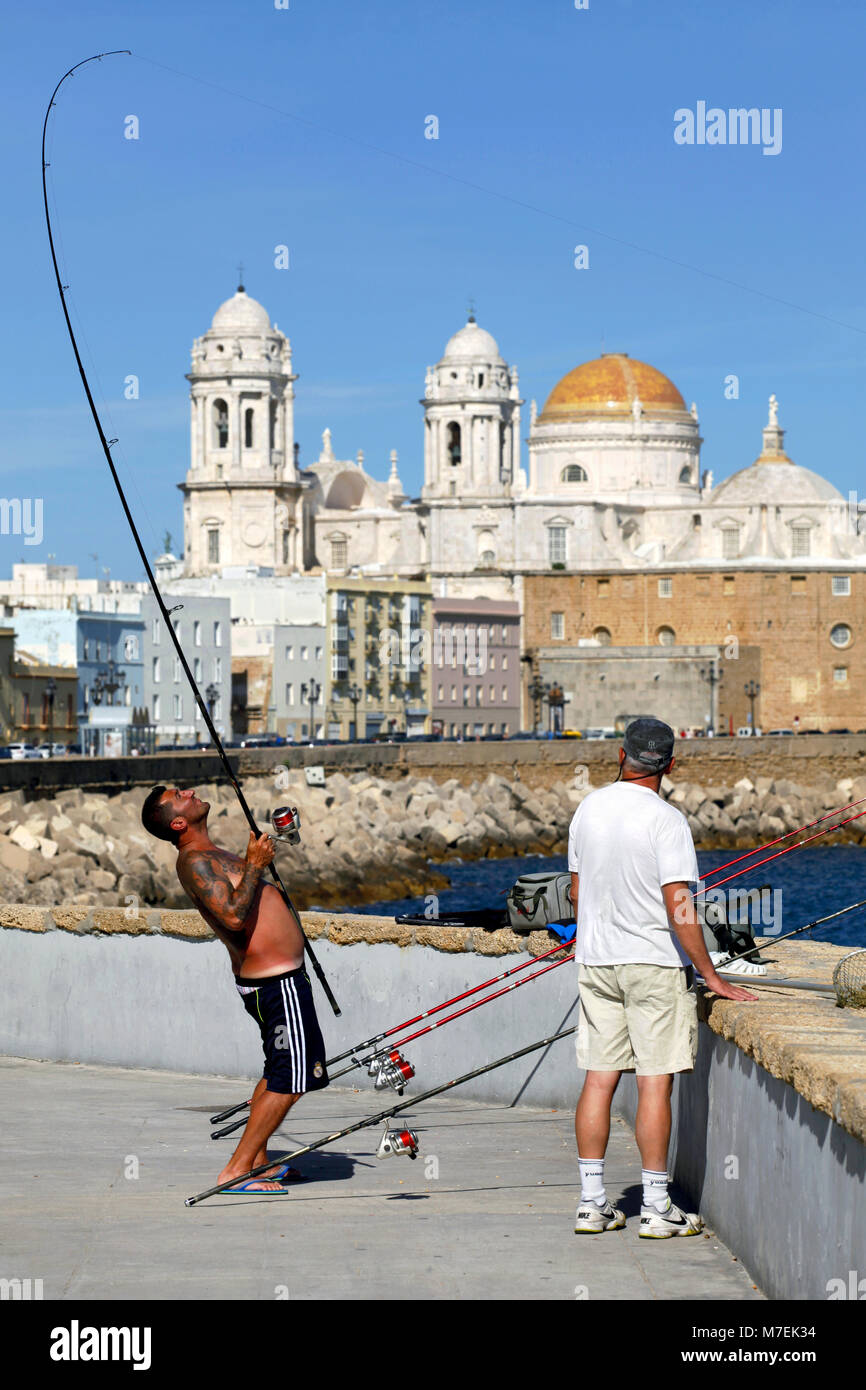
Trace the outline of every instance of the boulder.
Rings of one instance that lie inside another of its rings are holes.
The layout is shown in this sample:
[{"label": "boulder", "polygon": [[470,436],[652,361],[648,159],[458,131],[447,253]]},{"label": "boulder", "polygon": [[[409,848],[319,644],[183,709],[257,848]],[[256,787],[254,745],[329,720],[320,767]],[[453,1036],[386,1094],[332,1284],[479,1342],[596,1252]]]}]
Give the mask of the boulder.
[{"label": "boulder", "polygon": [[39,849],[39,837],[24,826],[26,825],[18,825],[10,832],[9,839],[12,843],[18,846],[23,850],[30,852]]}]

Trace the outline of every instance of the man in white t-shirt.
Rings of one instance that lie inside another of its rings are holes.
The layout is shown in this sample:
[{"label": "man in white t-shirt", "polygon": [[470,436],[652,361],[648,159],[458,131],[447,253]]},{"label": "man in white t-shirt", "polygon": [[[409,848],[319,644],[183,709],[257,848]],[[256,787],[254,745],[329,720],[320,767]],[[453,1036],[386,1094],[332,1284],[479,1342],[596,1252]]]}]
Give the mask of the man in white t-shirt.
[{"label": "man in white t-shirt", "polygon": [[639,1236],[655,1239],[699,1234],[701,1217],[680,1211],[668,1196],[667,1154],[670,1138],[673,1073],[692,1070],[697,1052],[697,1020],[692,965],[701,974],[707,987],[723,998],[754,1001],[756,996],[721,979],[709,958],[690,888],[700,880],[693,840],[685,817],[658,795],[662,778],[673,766],[674,730],[652,716],[632,720],[625,732],[617,782],[588,794],[576,811],[569,830],[568,861],[577,928],[575,953],[579,974],[580,1006],[576,1059],[587,1074],[574,1119],[582,1186],[574,1231],[588,1234],[623,1228],[626,1218],[607,1199],[603,1177],[612,1098],[623,1070],[636,1072],[638,1100],[635,1134],[643,1165],[643,1197]]}]

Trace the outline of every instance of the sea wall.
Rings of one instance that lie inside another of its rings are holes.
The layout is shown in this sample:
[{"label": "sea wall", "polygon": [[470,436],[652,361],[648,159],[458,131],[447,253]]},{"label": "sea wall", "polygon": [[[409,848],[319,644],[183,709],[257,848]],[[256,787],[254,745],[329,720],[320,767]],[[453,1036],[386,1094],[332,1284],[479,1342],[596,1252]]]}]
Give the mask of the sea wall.
[{"label": "sea wall", "polygon": [[[838,1009],[828,996],[775,985],[764,988],[756,1004],[703,1000],[699,1066],[677,1080],[673,1172],[686,1194],[771,1298],[827,1298],[832,1282],[866,1270],[866,1030],[863,1013]],[[28,905],[0,908],[0,960],[7,986],[0,1024],[0,1052],[17,1056],[167,1069],[252,1079],[261,1067],[259,1038],[239,1004],[224,951],[194,912],[93,910],[72,906],[48,909]],[[335,1020],[315,983],[320,1018],[331,1054],[552,948],[550,936],[401,926],[386,918],[306,912],[302,920],[344,1012]],[[419,1092],[575,1024],[577,1013],[575,966],[569,962],[406,1048],[417,1074],[407,1093]],[[571,1037],[466,1084],[461,1094],[493,1102],[571,1109],[581,1083]],[[829,985],[833,964],[845,952],[830,945],[794,942],[765,947],[772,974]],[[370,1090],[371,1112],[388,1105],[361,1070],[336,1083]],[[632,1119],[634,1078],[625,1078],[616,1099],[619,1114]]]}]

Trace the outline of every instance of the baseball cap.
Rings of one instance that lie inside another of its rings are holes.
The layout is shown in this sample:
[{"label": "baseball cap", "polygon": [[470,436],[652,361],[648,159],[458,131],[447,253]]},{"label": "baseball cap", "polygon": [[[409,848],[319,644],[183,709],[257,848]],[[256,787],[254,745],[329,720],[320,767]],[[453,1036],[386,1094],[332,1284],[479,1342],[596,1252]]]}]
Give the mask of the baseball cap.
[{"label": "baseball cap", "polygon": [[661,720],[651,716],[643,716],[635,719],[627,726],[623,739],[623,746],[629,757],[644,765],[650,770],[659,770],[667,766],[673,754],[675,738],[673,729]]}]

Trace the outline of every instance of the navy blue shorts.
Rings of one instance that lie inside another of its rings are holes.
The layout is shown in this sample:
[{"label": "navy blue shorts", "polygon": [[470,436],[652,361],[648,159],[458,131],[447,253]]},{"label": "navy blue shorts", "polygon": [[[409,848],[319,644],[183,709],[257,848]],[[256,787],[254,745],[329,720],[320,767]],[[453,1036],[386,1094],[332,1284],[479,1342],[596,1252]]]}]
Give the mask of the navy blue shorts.
[{"label": "navy blue shorts", "polygon": [[316,1013],[309,979],[303,966],[277,976],[260,979],[236,978],[237,987],[247,1011],[260,1027],[265,1059],[264,1076],[269,1091],[284,1094],[299,1094],[324,1088],[329,1084],[325,1061],[325,1048]]}]

